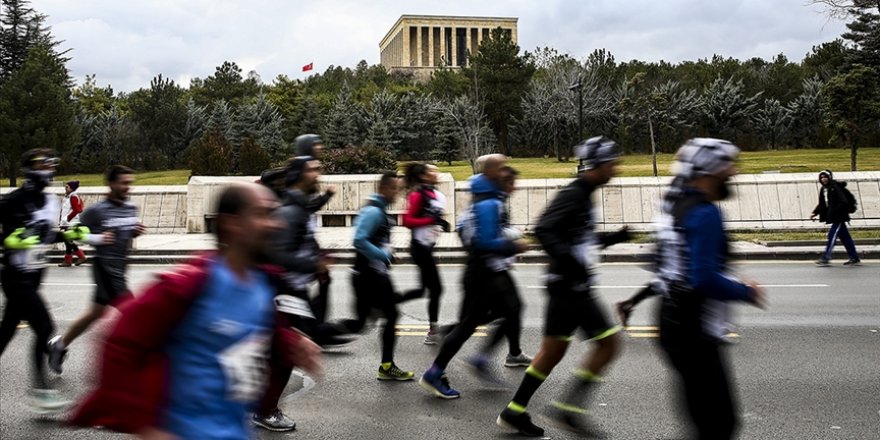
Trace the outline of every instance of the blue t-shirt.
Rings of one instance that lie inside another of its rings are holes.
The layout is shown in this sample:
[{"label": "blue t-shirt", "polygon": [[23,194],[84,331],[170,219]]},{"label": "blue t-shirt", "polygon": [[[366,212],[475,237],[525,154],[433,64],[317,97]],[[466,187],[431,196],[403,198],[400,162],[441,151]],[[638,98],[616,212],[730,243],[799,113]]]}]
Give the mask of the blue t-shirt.
[{"label": "blue t-shirt", "polygon": [[172,334],[166,353],[169,359],[169,401],[163,424],[164,429],[184,439],[247,439],[249,432],[246,422],[247,413],[263,394],[274,315],[273,291],[265,274],[251,270],[246,281],[241,280],[220,260],[212,264],[204,290],[193,303],[184,320]]}]

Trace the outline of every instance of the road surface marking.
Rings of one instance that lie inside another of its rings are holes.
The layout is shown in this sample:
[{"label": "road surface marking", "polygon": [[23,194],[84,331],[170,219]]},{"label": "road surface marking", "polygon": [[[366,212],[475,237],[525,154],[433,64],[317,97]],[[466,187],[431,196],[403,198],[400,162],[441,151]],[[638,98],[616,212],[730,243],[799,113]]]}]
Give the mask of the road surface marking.
[{"label": "road surface marking", "polygon": [[[761,287],[774,288],[821,288],[830,287],[830,284],[760,284]],[[594,288],[603,289],[639,289],[644,288],[647,284],[643,284],[639,285],[603,285],[593,286]],[[529,285],[524,288],[531,289],[546,289],[546,286]]]}]

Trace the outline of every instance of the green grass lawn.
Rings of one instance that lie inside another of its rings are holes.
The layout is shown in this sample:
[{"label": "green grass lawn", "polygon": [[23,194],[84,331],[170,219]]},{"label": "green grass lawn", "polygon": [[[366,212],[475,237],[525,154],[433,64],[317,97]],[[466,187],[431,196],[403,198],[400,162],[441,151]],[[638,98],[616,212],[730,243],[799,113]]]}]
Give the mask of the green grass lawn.
[{"label": "green grass lawn", "polygon": [[[740,174],[756,174],[768,171],[777,171],[785,173],[816,173],[826,168],[836,171],[848,171],[850,167],[849,150],[839,149],[810,149],[800,150],[743,152],[739,162]],[[521,178],[527,179],[542,178],[570,178],[574,176],[576,161],[561,163],[552,158],[512,158],[509,163],[521,172]],[[145,172],[137,174],[137,185],[185,185],[189,178],[190,170],[171,170],[169,171]],[[624,156],[621,168],[621,177],[652,176],[651,156],[643,153]],[[861,171],[880,171],[880,148],[863,148],[859,150],[858,164]],[[451,173],[456,180],[465,180],[472,175],[469,165],[464,161],[455,161],[451,167],[444,163],[438,164],[441,172]],[[57,180],[80,180],[82,186],[100,186],[104,184],[102,174],[81,174],[58,176]],[[674,155],[661,153],[658,157],[658,170],[661,175],[667,175]]]},{"label": "green grass lawn", "polygon": [[[170,170],[166,171],[138,172],[136,175],[136,180],[135,185],[187,185],[190,175],[190,170]],[[55,176],[55,180],[65,182],[71,180],[79,180],[81,186],[101,186],[105,185],[103,174],[78,174],[72,175]]]},{"label": "green grass lawn", "polygon": [[[740,174],[757,174],[767,171],[778,171],[784,173],[817,173],[826,168],[835,171],[847,171],[851,168],[849,150],[839,149],[809,149],[801,150],[742,152],[739,163]],[[510,164],[521,172],[521,178],[569,178],[574,176],[577,161],[561,163],[554,158],[512,158]],[[652,176],[651,156],[646,154],[633,154],[624,156],[621,167],[621,177]],[[858,159],[859,171],[880,171],[880,148],[864,148],[859,150]],[[438,165],[441,171],[451,173],[456,180],[465,180],[472,174],[469,164],[464,161],[458,161],[449,166],[444,163]],[[659,154],[658,159],[658,172],[662,175],[668,175],[673,156],[672,154]]]}]

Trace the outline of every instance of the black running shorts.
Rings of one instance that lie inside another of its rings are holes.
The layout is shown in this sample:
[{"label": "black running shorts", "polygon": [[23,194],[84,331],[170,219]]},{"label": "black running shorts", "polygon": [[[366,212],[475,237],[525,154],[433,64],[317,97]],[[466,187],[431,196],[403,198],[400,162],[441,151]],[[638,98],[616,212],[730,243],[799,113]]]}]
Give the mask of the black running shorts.
[{"label": "black running shorts", "polygon": [[111,260],[105,260],[96,258],[92,260],[93,262],[93,274],[97,286],[95,291],[94,302],[100,305],[109,305],[121,297],[129,294],[127,286],[126,275],[126,267],[125,262],[118,262]]},{"label": "black running shorts", "polygon": [[564,338],[571,338],[577,329],[582,329],[587,339],[594,340],[602,339],[620,331],[620,327],[612,324],[591,290],[583,291],[574,291],[566,282],[556,282],[548,285],[549,299],[545,323],[545,336],[554,336]]}]

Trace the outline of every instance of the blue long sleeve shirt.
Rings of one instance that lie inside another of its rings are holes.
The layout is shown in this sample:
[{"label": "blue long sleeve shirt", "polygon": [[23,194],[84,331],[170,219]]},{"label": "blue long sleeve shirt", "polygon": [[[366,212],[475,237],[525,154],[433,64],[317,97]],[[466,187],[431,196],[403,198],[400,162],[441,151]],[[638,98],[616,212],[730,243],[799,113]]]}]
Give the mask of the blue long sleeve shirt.
[{"label": "blue long sleeve shirt", "polygon": [[710,298],[726,301],[735,300],[749,301],[749,295],[747,286],[724,275],[724,266],[727,250],[727,241],[723,227],[720,209],[714,204],[703,203],[690,210],[685,219],[685,226],[690,259],[690,276],[691,284],[694,289]]},{"label": "blue long sleeve shirt", "polygon": [[474,197],[481,196],[486,198],[474,204],[474,216],[476,233],[472,244],[475,250],[482,252],[508,256],[516,254],[516,246],[512,241],[504,237],[502,233],[502,224],[501,211],[503,207],[503,195],[500,189],[484,175],[477,175],[471,182],[471,191]]},{"label": "blue long sleeve shirt", "polygon": [[[390,265],[391,259],[391,253],[384,249],[373,244],[370,239],[386,220],[386,215],[383,209],[369,204],[361,209],[355,223],[355,229],[354,244],[356,251],[362,254],[370,260],[380,261]],[[375,193],[370,199],[380,203],[382,206],[387,207],[387,200]]]}]

